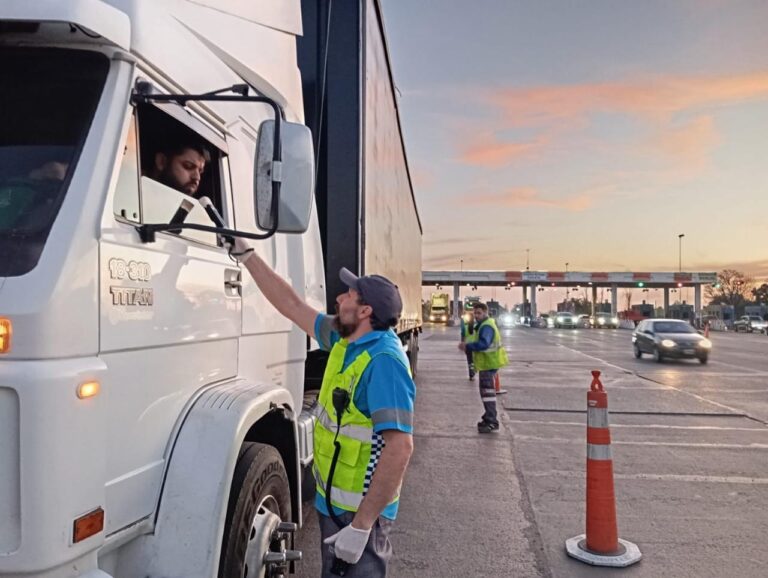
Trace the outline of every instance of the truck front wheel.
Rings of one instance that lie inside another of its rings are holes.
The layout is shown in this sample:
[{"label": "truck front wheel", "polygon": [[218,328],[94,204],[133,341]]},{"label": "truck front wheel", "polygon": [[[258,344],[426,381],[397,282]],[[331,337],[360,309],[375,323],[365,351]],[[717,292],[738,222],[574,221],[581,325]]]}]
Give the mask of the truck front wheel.
[{"label": "truck front wheel", "polygon": [[[289,561],[299,559],[300,554],[286,551],[285,544],[292,530],[283,521],[291,521],[291,505],[289,481],[282,458],[274,447],[262,443],[243,443],[233,477],[223,539],[219,578],[250,578],[282,575],[281,568],[275,567],[281,557]],[[268,553],[274,553],[269,558],[277,561],[270,568],[266,568],[264,563]]]}]

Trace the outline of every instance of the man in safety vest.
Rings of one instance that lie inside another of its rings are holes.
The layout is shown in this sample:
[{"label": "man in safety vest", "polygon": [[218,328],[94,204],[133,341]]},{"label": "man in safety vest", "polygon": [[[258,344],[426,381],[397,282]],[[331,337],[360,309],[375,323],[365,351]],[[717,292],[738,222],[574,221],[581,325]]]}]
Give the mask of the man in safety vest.
[{"label": "man in safety vest", "polygon": [[459,344],[459,349],[472,352],[475,368],[479,373],[479,387],[481,400],[485,411],[477,425],[479,433],[490,433],[499,429],[499,423],[497,414],[495,380],[498,369],[508,364],[508,358],[505,350],[501,342],[501,335],[493,319],[489,317],[487,305],[483,303],[476,303],[473,308],[473,314],[477,323],[476,332],[476,339],[472,342],[464,342]]},{"label": "man in safety vest", "polygon": [[230,252],[250,272],[263,294],[277,310],[300,327],[330,353],[318,400],[314,438],[314,471],[317,488],[315,506],[318,511],[322,541],[322,578],[339,575],[339,560],[352,565],[343,569],[348,578],[385,576],[392,549],[388,537],[398,510],[400,488],[413,448],[412,434],[415,385],[411,377],[409,363],[399,339],[392,329],[397,326],[402,309],[401,298],[397,286],[384,277],[377,275],[358,277],[342,267],[340,277],[349,290],[336,298],[338,315],[330,316],[314,310],[239,237]]}]

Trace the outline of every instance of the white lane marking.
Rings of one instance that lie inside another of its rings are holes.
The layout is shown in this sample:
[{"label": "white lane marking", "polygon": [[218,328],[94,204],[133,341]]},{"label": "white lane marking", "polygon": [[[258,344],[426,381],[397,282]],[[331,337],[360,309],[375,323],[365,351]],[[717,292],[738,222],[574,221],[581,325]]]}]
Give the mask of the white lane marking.
[{"label": "white lane marking", "polygon": [[[763,450],[768,449],[768,444],[757,443],[747,444],[705,443],[667,442],[639,441],[620,441],[612,440],[610,445],[662,447],[697,448],[702,449],[708,448],[715,449],[754,449]],[[549,443],[573,444],[584,445],[584,439],[562,438],[543,437],[537,436],[514,435],[515,441],[527,441]]]},{"label": "white lane marking", "polygon": [[[664,383],[658,385],[663,385],[670,389],[697,399],[699,401],[715,406],[733,413],[743,413],[736,409],[690,392]],[[642,376],[636,372],[608,362],[600,358],[586,354],[578,350],[562,345],[560,346],[611,367],[624,371],[628,371],[642,378]]]},{"label": "white lane marking", "polygon": [[[709,426],[689,426],[658,424],[621,424],[611,423],[610,428],[618,428],[659,429],[684,430],[705,430],[728,431],[743,431],[763,433],[768,433],[768,428],[751,428],[731,427]],[[545,425],[586,427],[586,421],[582,422],[547,421],[539,420],[510,420],[506,423],[517,424],[524,424]]]},{"label": "white lane marking", "polygon": [[[742,484],[751,485],[768,485],[768,478],[754,478],[739,476],[717,476],[695,475],[661,474],[651,474],[647,473],[631,474],[622,474],[614,473],[614,479],[631,480],[666,481],[684,482],[707,483]],[[549,477],[554,476],[583,479],[585,475],[584,471],[548,470],[550,471],[524,472],[524,477]]]},{"label": "white lane marking", "polygon": [[764,374],[765,372],[761,370],[753,369],[742,365],[732,364],[714,359],[709,362],[714,365],[719,365],[736,368],[741,371],[746,371],[750,372],[750,375],[757,374]]}]

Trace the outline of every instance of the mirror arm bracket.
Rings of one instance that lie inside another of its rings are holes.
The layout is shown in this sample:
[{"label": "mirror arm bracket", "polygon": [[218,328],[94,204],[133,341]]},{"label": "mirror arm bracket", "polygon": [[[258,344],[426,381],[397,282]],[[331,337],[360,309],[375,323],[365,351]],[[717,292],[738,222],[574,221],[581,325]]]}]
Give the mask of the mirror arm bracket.
[{"label": "mirror arm bracket", "polygon": [[135,226],[143,243],[152,243],[156,241],[156,232],[172,231],[176,232],[181,229],[188,229],[214,233],[224,237],[240,237],[253,240],[263,240],[275,233],[268,232],[263,234],[251,233],[220,227],[210,226],[193,223],[153,223]]}]

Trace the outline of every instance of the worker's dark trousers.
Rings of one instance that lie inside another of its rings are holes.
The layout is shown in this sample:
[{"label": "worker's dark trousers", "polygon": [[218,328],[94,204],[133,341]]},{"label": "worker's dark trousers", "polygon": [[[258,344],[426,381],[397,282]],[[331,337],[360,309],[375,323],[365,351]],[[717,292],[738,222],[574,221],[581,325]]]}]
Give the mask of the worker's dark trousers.
[{"label": "worker's dark trousers", "polygon": [[471,378],[475,375],[475,371],[473,357],[473,353],[470,351],[465,351],[468,365],[469,377]]},{"label": "worker's dark trousers", "polygon": [[479,373],[479,388],[481,400],[485,410],[481,420],[493,425],[498,425],[495,383],[496,369],[490,370],[481,370]]},{"label": "worker's dark trousers", "polygon": [[[359,561],[355,565],[350,565],[348,570],[345,574],[345,578],[385,578],[387,574],[387,566],[392,554],[392,546],[388,538],[394,522],[380,516],[373,527],[367,544]],[[322,567],[321,578],[336,578],[330,571],[334,558],[331,546],[324,544],[324,540],[338,532],[339,528],[331,518],[318,513],[321,535],[321,547]],[[350,524],[354,516],[354,513],[345,513],[338,516],[343,524]]]}]

